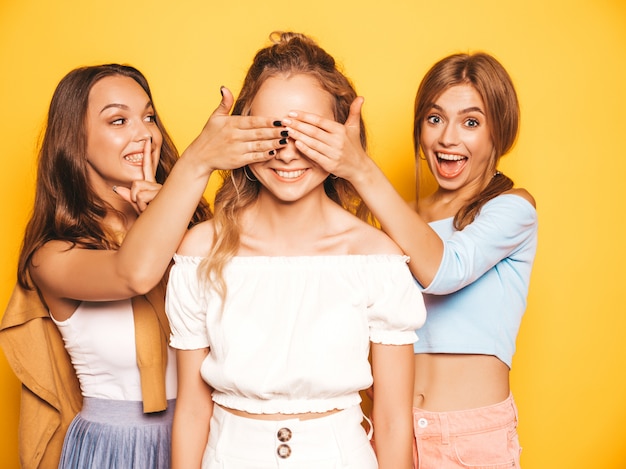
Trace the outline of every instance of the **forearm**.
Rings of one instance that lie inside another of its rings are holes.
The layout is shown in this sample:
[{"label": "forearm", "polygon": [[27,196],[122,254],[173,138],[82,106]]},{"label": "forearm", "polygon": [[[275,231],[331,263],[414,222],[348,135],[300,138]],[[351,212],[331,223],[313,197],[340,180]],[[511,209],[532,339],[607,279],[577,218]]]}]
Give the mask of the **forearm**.
[{"label": "forearm", "polygon": [[201,365],[209,352],[208,348],[195,350],[177,350],[178,384],[178,394],[174,418],[172,436],[172,469],[199,469],[208,440],[211,419],[214,406],[211,395],[211,389],[203,380],[200,373]]},{"label": "forearm", "polygon": [[163,274],[182,238],[198,203],[203,194],[210,176],[215,169],[234,169],[256,161],[264,161],[272,157],[270,151],[283,145],[280,135],[281,129],[272,118],[229,116],[234,99],[229,90],[222,88],[222,102],[211,116],[200,133],[189,146],[175,165],[158,195],[150,203],[128,233],[119,253],[118,274],[129,276],[131,289],[140,292],[149,290]]},{"label": "forearm", "polygon": [[172,469],[198,469],[201,467],[202,459],[208,440],[209,430],[209,423],[210,417],[203,415],[201,416],[197,411],[193,412],[179,412],[177,408],[177,412],[174,419],[172,434]]},{"label": "forearm", "polygon": [[379,469],[413,469],[413,456],[412,447],[413,431],[410,411],[403,415],[382,415],[376,412],[375,406],[372,413],[373,420],[376,451]]},{"label": "forearm", "polygon": [[140,293],[148,291],[160,280],[183,237],[198,204],[202,197],[212,171],[207,165],[201,165],[195,155],[183,155],[175,165],[159,193],[133,224],[116,255],[118,256],[117,267],[119,275],[128,279],[130,289]]},{"label": "forearm", "polygon": [[282,121],[287,125],[289,136],[295,140],[299,151],[330,173],[350,181],[372,213],[377,218],[385,232],[411,257],[410,268],[416,278],[425,286],[431,282],[437,271],[443,255],[443,245],[439,237],[419,215],[405,202],[375,163],[365,152],[362,146],[360,136],[360,114],[363,98],[357,97],[351,105],[350,112],[345,124],[332,121],[311,113],[296,111],[290,112],[290,118]]},{"label": "forearm", "polygon": [[443,256],[443,242],[437,234],[398,193],[382,171],[372,159],[366,159],[359,172],[352,177],[350,181],[383,229],[400,247],[411,258],[409,266],[413,274],[422,285],[427,286],[435,277]]},{"label": "forearm", "polygon": [[372,343],[372,369],[374,380],[372,415],[376,452],[380,469],[408,469],[412,467],[413,455],[413,445],[412,410],[414,379],[414,357],[412,344],[398,345],[387,345]]}]

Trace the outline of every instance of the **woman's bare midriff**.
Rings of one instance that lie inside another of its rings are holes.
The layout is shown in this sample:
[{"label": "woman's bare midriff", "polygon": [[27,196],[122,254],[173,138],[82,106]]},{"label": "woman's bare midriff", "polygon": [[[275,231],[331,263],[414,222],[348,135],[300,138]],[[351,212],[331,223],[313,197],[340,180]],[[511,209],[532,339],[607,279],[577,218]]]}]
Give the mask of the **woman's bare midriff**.
[{"label": "woman's bare midriff", "polygon": [[464,410],[492,405],[504,401],[510,394],[509,379],[509,367],[494,356],[487,355],[435,354],[415,354],[415,381],[413,406],[425,410],[438,412]]},{"label": "woman's bare midriff", "polygon": [[306,420],[314,419],[331,415],[340,411],[339,409],[334,409],[329,411],[317,413],[313,412],[309,413],[287,414],[278,413],[274,414],[256,414],[250,413],[236,409],[228,408],[220,405],[221,408],[230,413],[241,417],[262,420],[269,420],[276,421],[293,419]]}]

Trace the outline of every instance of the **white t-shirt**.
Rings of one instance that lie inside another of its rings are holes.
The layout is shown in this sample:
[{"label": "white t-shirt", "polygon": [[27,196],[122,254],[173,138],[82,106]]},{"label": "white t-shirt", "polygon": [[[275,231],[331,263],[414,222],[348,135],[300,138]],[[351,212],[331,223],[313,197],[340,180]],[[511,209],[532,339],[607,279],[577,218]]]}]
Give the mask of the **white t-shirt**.
[{"label": "white t-shirt", "polygon": [[370,341],[385,344],[413,344],[417,339],[415,332],[424,322],[426,314],[422,295],[407,266],[408,257],[397,255],[361,255],[274,257],[254,256],[233,258],[223,271],[228,290],[224,308],[218,295],[199,279],[198,268],[203,258],[176,255],[168,284],[166,308],[172,331],[170,344],[173,348],[189,350],[210,347],[210,352],[201,366],[202,377],[214,389],[213,400],[220,405],[253,413],[305,413],[347,408],[360,402],[359,391],[369,387],[373,380],[368,358]]},{"label": "white t-shirt", "polygon": [[[106,302],[82,302],[70,318],[64,321],[53,320],[59,329],[79,380],[83,397],[119,400],[142,401],[141,380],[136,356],[134,320],[131,299]],[[176,396],[176,361],[175,352],[168,346],[168,362],[166,372],[166,397],[173,400]]]}]

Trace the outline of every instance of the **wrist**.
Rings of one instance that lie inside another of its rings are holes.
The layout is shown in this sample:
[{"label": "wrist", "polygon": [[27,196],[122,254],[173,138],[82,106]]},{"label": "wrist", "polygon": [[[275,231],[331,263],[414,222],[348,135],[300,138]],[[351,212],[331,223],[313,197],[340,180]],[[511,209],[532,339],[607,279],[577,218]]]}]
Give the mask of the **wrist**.
[{"label": "wrist", "polygon": [[194,175],[200,178],[209,178],[216,169],[210,163],[207,159],[195,154],[193,151],[186,150],[179,158],[175,166],[175,167],[179,167],[189,171]]},{"label": "wrist", "polygon": [[381,169],[377,165],[371,157],[363,158],[363,164],[360,165],[353,175],[347,178],[359,192],[363,189],[365,190],[372,185],[381,174],[383,174]]}]

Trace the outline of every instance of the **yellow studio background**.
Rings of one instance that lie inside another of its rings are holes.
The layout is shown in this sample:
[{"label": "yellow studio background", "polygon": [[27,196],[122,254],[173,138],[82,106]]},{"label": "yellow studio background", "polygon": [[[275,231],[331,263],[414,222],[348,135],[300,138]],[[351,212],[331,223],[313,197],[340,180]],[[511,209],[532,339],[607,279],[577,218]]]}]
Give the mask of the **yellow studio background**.
[{"label": "yellow studio background", "polygon": [[[372,155],[406,198],[413,199],[414,175],[411,136],[413,99],[420,79],[434,61],[452,52],[486,50],[498,57],[513,76],[522,104],[521,135],[513,152],[502,161],[501,169],[537,197],[541,237],[526,312],[513,365],[512,386],[519,407],[524,469],[626,468],[623,426],[626,416],[626,309],[624,305],[626,204],[624,141],[626,137],[626,3],[622,0],[493,0],[429,2],[422,0],[329,0],[280,2],[236,1],[231,2],[151,0],[93,2],[75,1],[0,0],[0,137],[3,169],[0,173],[0,310],[4,309],[15,280],[15,268],[23,230],[33,201],[36,146],[54,87],[63,75],[76,66],[113,61],[135,65],[147,75],[160,113],[181,151],[194,138],[219,100],[219,85],[227,85],[236,95],[247,67],[272,30],[283,29],[308,33],[340,61],[366,100],[364,114],[369,131]],[[19,409],[19,384],[0,353],[0,453],[4,469],[17,468],[17,429]]]}]

